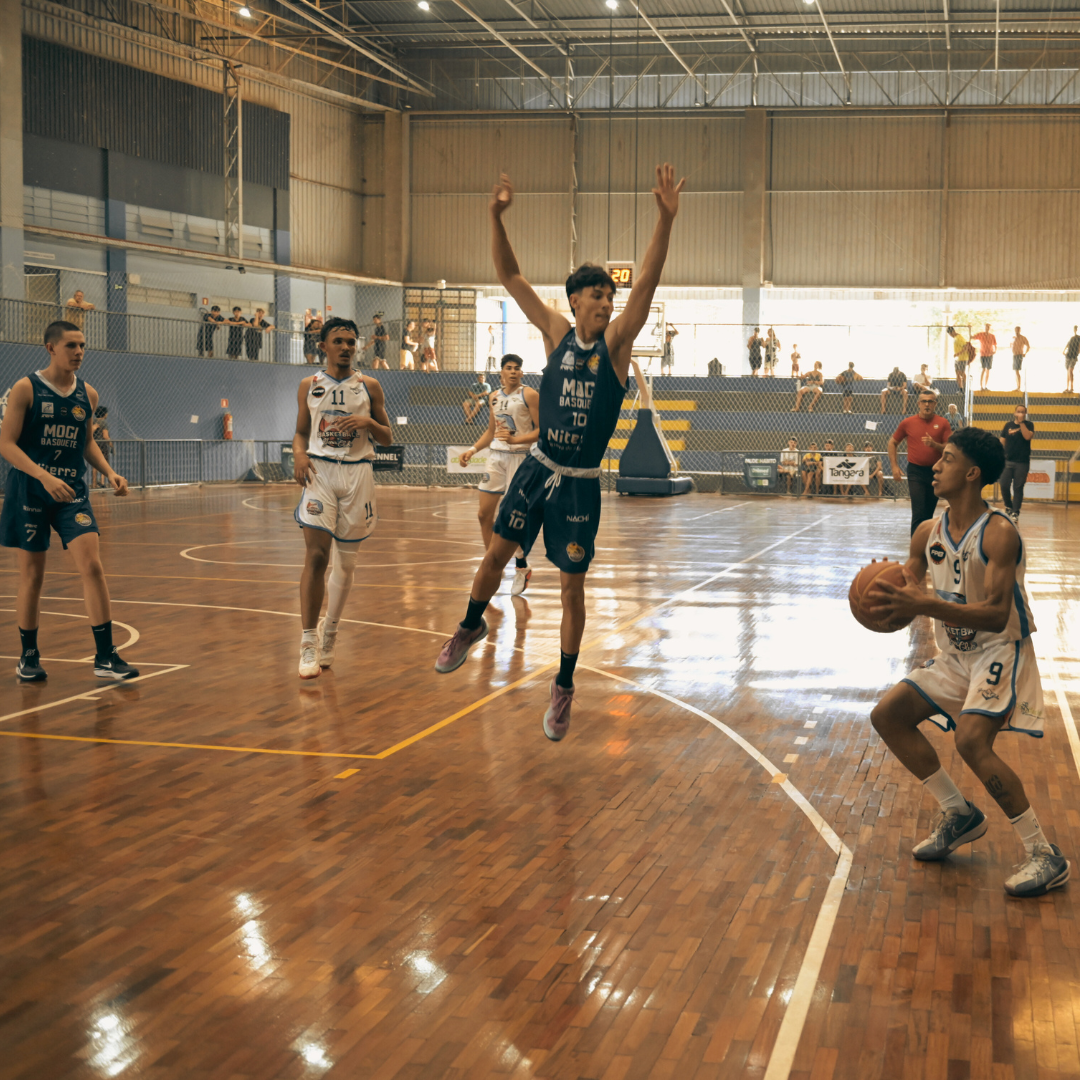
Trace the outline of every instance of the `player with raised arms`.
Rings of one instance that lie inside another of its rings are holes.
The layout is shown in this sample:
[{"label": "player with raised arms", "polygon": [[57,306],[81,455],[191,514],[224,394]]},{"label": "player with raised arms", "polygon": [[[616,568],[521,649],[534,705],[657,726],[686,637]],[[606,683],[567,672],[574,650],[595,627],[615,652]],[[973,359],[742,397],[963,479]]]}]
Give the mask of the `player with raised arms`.
[{"label": "player with raised arms", "polygon": [[[926,861],[944,860],[953,850],[982,836],[988,828],[984,813],[962,795],[918,725],[928,718],[945,730],[955,730],[956,749],[1015,827],[1026,851],[1026,861],[1003,883],[1007,893],[1020,897],[1039,896],[1069,880],[1070,864],[1043,833],[1018,776],[994,750],[995,737],[1004,730],[1043,736],[1043,702],[1040,678],[1031,634],[1036,630],[1025,588],[1025,547],[1014,522],[982,500],[982,488],[997,481],[1004,466],[1004,452],[997,437],[971,426],[951,435],[933,469],[934,494],[948,502],[948,509],[941,517],[921,523],[913,534],[902,586],[883,581],[875,587],[880,597],[872,613],[901,620],[924,614],[934,619],[935,638],[941,652],[891,689],[873,709],[871,721],[889,748],[939,802],[941,813],[930,836],[913,847],[914,858]],[[933,592],[927,592],[923,583],[929,569]]]},{"label": "player with raised arms", "polygon": [[[306,554],[300,585],[302,634],[298,677],[312,680],[333,663],[340,617],[352,586],[358,552],[357,545],[372,533],[377,519],[373,474],[374,442],[388,446],[393,438],[382,389],[377,380],[353,370],[352,363],[357,351],[358,327],[351,321],[333,317],[320,330],[318,346],[326,361],[326,369],[302,380],[298,392],[298,417],[293,442],[294,478],[305,489],[293,516],[304,532]],[[319,622],[331,550],[333,554],[325,618]]]},{"label": "player with raised arms", "polygon": [[[478,516],[485,548],[490,544],[497,509],[514,476],[539,434],[538,406],[539,396],[536,390],[522,384],[522,358],[511,353],[502,357],[500,367],[500,388],[489,395],[489,422],[487,430],[476,442],[459,456],[460,464],[467,465],[475,453],[490,446],[491,450],[489,468],[479,487],[479,503]],[[519,548],[515,553],[516,567],[511,590],[512,597],[524,594],[532,574],[523,551]]]},{"label": "player with raised arms", "polygon": [[98,404],[98,393],[78,376],[87,348],[83,331],[72,322],[54,321],[44,331],[44,344],[49,356],[49,366],[17,381],[11,389],[0,432],[0,455],[10,463],[0,521],[0,546],[18,549],[19,578],[16,610],[22,649],[15,673],[23,683],[46,680],[37,641],[42,586],[52,529],[57,532],[65,550],[69,550],[82,580],[85,604],[95,643],[94,674],[102,679],[129,680],[139,676],[139,671],[122,660],[113,644],[110,597],[99,552],[99,531],[87,490],[86,461],[107,478],[117,496],[128,495],[126,480],[112,469],[91,434],[91,421]]},{"label": "player with raised arms", "polygon": [[673,169],[667,164],[656,168],[658,221],[624,311],[612,320],[615,285],[606,269],[584,263],[565,282],[574,324],[542,301],[521,273],[503,223],[503,215],[513,202],[513,188],[505,173],[494,189],[490,205],[494,264],[501,283],[543,337],[547,359],[539,392],[539,436],[503,499],[494,524],[492,539],[474,578],[465,618],[439,654],[435,667],[440,674],[453,671],[464,662],[472,645],[484,638],[489,630],[482,614],[499,586],[504,568],[519,545],[527,555],[543,527],[546,555],[560,570],[562,611],[560,670],[550,686],[550,703],[543,720],[544,733],[554,742],[563,739],[569,727],[574,689],[573,677],[585,624],[585,577],[594,553],[601,508],[600,464],[616,425],[625,393],[633,343],[648,319],[651,302],[665,263],[672,226],[685,180],[675,183]]}]

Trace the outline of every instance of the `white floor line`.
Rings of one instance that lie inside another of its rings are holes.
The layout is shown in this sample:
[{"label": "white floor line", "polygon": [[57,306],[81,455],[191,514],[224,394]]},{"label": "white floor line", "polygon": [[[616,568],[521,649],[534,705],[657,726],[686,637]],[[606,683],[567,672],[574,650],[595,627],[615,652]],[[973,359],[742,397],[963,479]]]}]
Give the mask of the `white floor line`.
[{"label": "white floor line", "polygon": [[1039,662],[1044,665],[1044,669],[1049,676],[1062,717],[1077,772],[1080,776],[1080,735],[1067,698],[1067,693],[1060,677],[1056,661],[1050,657],[1040,657]]},{"label": "white floor line", "polygon": [[[852,865],[852,852],[788,778],[778,785],[808,819],[820,836],[837,855],[838,859],[813,927],[806,951],[770,1056],[763,1080],[784,1080],[790,1073],[836,918]],[[677,698],[614,673],[582,665],[583,669],[659,697],[703,719],[731,739],[763,768],[772,779],[783,772],[737,732],[711,715]]]},{"label": "white floor line", "polygon": [[688,518],[682,520],[685,522],[689,522],[698,520],[721,513],[743,508],[748,505],[744,503],[726,507],[703,514]]}]

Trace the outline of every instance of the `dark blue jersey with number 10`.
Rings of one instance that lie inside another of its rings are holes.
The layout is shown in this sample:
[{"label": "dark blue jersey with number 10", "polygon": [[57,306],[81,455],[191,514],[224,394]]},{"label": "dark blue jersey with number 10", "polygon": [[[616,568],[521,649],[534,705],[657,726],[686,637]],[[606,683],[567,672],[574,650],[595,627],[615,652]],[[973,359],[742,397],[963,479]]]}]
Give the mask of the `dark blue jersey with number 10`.
[{"label": "dark blue jersey with number 10", "polygon": [[590,345],[582,345],[573,327],[549,356],[539,391],[539,449],[555,463],[569,467],[590,469],[599,467],[618,420],[626,389],[616,376],[603,335]]},{"label": "dark blue jersey with number 10", "polygon": [[[35,463],[67,483],[81,495],[84,483],[86,463],[84,457],[87,436],[90,405],[84,381],[76,376],[75,389],[65,397],[51,388],[38,373],[30,374],[34,400],[26,414],[17,444]],[[31,484],[45,492],[39,481],[32,480]]]}]

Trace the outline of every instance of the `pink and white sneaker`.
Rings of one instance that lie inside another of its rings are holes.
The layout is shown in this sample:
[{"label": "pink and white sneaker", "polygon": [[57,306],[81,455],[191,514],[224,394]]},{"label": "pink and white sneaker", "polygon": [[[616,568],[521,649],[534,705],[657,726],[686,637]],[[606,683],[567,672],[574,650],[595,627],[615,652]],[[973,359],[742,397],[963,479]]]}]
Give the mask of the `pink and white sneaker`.
[{"label": "pink and white sneaker", "polygon": [[435,665],[435,670],[439,673],[448,673],[455,670],[463,664],[472,646],[487,636],[488,630],[488,624],[482,618],[480,626],[474,630],[467,630],[459,625],[453,636],[443,646]]},{"label": "pink and white sneaker", "polygon": [[558,686],[553,678],[550,689],[551,703],[544,716],[543,723],[543,730],[548,739],[552,741],[560,741],[568,732],[571,716],[571,707],[574,695],[574,687],[568,689]]}]

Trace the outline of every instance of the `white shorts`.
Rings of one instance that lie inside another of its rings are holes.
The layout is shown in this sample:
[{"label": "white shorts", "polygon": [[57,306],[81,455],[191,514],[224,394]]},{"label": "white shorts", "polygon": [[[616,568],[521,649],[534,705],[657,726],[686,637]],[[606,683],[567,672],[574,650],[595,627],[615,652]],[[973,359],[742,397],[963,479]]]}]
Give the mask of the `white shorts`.
[{"label": "white shorts", "polygon": [[361,541],[371,534],[377,521],[373,469],[370,462],[343,463],[312,458],[315,474],[303,491],[300,502],[294,513],[295,520],[303,527],[309,527],[330,533],[336,540],[349,543]]},{"label": "white shorts", "polygon": [[495,450],[491,452],[488,470],[479,486],[479,491],[486,493],[503,494],[508,490],[509,485],[520,466],[528,455],[523,453],[513,453]]},{"label": "white shorts", "polygon": [[1042,687],[1032,640],[1029,636],[1021,641],[992,644],[971,653],[944,652],[914,671],[902,681],[914,687],[940,714],[929,718],[944,730],[955,730],[955,717],[963,713],[973,713],[1005,720],[1002,730],[1020,731],[1039,738],[1043,737],[1044,711]]}]

